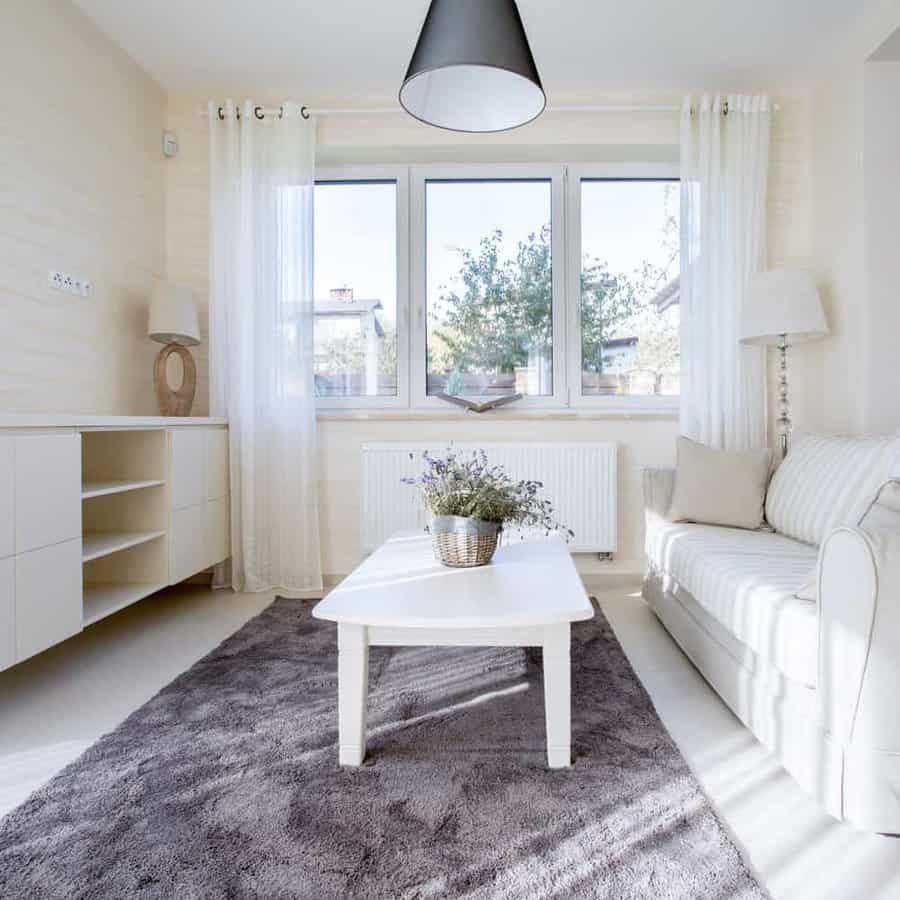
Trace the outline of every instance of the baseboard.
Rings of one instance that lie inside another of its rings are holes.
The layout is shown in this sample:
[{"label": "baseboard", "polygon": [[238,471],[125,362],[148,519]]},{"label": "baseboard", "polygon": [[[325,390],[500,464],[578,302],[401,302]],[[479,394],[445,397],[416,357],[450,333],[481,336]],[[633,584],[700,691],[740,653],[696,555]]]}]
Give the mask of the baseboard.
[{"label": "baseboard", "polygon": [[623,559],[615,558],[608,560],[589,554],[575,554],[573,558],[578,572],[585,578],[604,578],[612,575],[620,576],[643,577],[647,569],[647,562],[643,559]]}]

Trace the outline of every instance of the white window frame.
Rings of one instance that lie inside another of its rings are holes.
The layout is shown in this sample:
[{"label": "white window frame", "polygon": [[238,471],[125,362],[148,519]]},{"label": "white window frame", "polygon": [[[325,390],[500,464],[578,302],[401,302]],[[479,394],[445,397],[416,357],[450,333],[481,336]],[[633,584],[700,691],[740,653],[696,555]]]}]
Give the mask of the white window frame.
[{"label": "white window frame", "polygon": [[394,181],[397,186],[397,395],[316,398],[316,406],[323,410],[407,410],[422,413],[456,410],[441,399],[427,395],[426,314],[426,226],[425,187],[427,180],[543,180],[551,182],[553,375],[553,395],[522,398],[514,408],[550,412],[565,408],[597,413],[678,414],[679,396],[582,396],[581,387],[580,275],[581,271],[581,180],[586,179],[611,180],[678,180],[681,174],[677,163],[664,163],[530,164],[351,165],[316,168],[316,182]]},{"label": "white window frame", "polygon": [[549,181],[551,185],[551,235],[553,362],[553,395],[527,396],[515,404],[516,408],[559,409],[567,404],[566,364],[567,337],[566,333],[565,196],[565,166],[553,164],[454,164],[412,166],[410,172],[411,233],[410,246],[413,324],[411,330],[410,357],[412,407],[419,409],[450,409],[449,404],[437,397],[427,395],[426,314],[427,259],[426,208],[426,182],[430,180],[534,180]]},{"label": "white window frame", "polygon": [[570,391],[569,406],[574,409],[616,412],[677,413],[680,405],[680,396],[633,395],[587,396],[582,394],[582,352],[580,283],[581,269],[581,184],[582,180],[609,180],[613,181],[644,180],[680,180],[680,169],[678,163],[603,163],[567,166],[567,243],[566,250],[568,334],[569,338],[566,353]]},{"label": "white window frame", "polygon": [[397,294],[396,301],[397,325],[397,394],[393,396],[378,396],[360,395],[344,397],[325,397],[316,399],[317,409],[387,409],[408,408],[409,404],[409,236],[409,168],[405,166],[354,166],[317,167],[315,177],[316,183],[377,182],[392,181],[396,183],[396,253]]}]

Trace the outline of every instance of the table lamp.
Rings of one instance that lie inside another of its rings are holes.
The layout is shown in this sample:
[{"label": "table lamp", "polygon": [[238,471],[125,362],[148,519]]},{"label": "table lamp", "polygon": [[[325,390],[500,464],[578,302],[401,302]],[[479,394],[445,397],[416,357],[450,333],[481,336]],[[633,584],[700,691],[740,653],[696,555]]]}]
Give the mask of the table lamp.
[{"label": "table lamp", "polygon": [[801,271],[780,269],[759,273],[752,282],[742,316],[741,343],[777,346],[780,352],[780,369],[777,429],[783,459],[788,449],[788,437],[792,428],[787,377],[787,349],[794,344],[825,337],[829,332],[816,285],[811,276]]},{"label": "table lamp", "polygon": [[[165,345],[158,355],[154,367],[154,385],[160,412],[162,416],[189,416],[196,388],[196,367],[192,356],[187,347],[199,344],[200,338],[198,315],[191,287],[160,280],[155,286],[152,294],[149,313],[148,336],[153,340]],[[174,354],[178,355],[182,361],[183,373],[182,383],[178,389],[173,389],[168,382],[167,368],[168,358]]]}]

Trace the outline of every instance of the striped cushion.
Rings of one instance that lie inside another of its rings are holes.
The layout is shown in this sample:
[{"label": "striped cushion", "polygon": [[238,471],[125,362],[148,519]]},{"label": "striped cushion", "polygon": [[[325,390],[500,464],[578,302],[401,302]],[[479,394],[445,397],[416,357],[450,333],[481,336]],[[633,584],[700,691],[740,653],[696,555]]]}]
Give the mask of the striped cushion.
[{"label": "striped cushion", "polygon": [[818,545],[832,529],[842,525],[856,525],[870,504],[900,455],[900,440],[888,437],[856,438],[816,435],[806,435],[798,440],[772,478],[766,501],[766,518],[776,531],[806,543]]},{"label": "striped cushion", "polygon": [[[818,611],[816,606],[792,596],[817,558],[815,548],[775,534],[731,528],[659,521],[647,532],[647,553],[653,569],[675,581],[669,588],[676,594],[683,588],[729,634],[790,678],[808,686],[816,685]],[[752,669],[754,662],[745,661]]]}]

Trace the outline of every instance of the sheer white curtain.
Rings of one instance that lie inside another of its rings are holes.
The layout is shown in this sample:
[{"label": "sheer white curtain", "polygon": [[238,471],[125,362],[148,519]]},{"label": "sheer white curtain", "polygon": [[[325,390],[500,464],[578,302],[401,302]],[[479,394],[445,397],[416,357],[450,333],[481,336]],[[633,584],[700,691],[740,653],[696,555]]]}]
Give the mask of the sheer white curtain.
[{"label": "sheer white curtain", "polygon": [[318,526],[313,355],[313,205],[315,125],[294,113],[257,119],[252,102],[244,103],[238,118],[230,100],[218,115],[219,104],[210,103],[210,413],[227,416],[230,425],[232,585],[236,590],[261,591],[273,589],[288,595],[318,590],[322,585]]},{"label": "sheer white curtain", "polygon": [[681,364],[682,368],[681,433],[707,444],[726,449],[760,447],[766,444],[765,348],[739,344],[741,312],[752,276],[765,267],[766,198],[770,129],[770,103],[767,96],[686,97],[681,116]]}]

